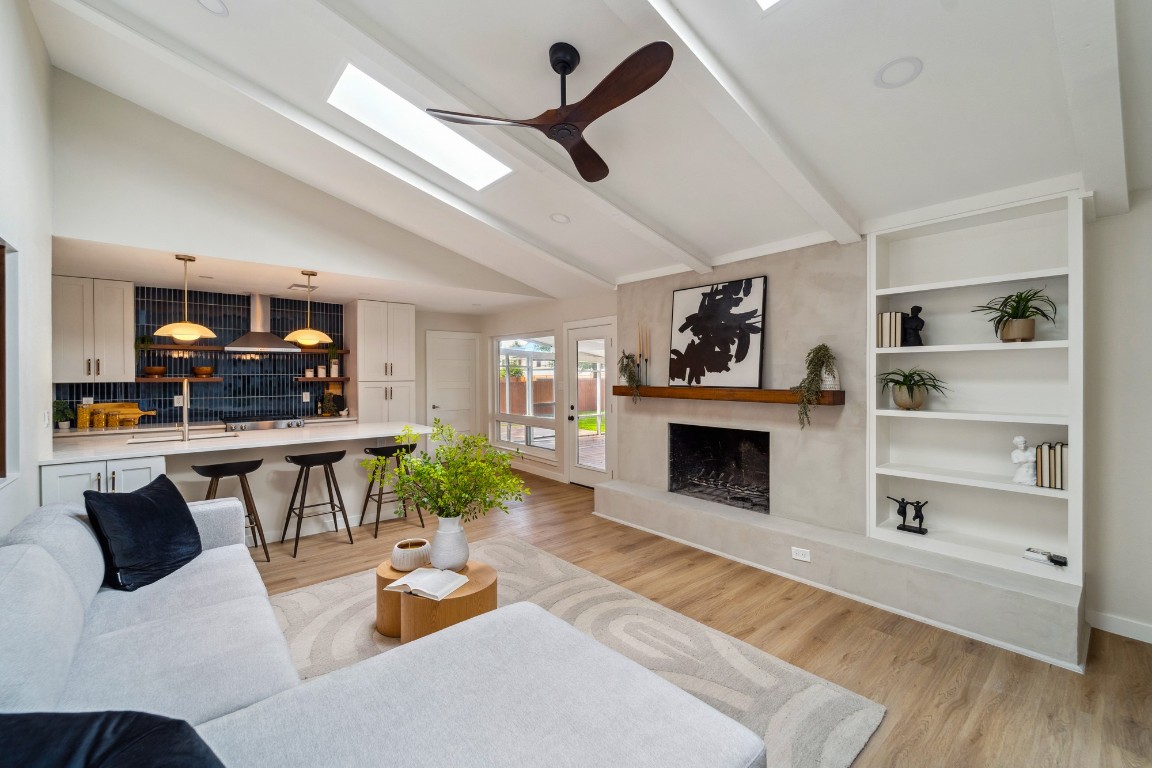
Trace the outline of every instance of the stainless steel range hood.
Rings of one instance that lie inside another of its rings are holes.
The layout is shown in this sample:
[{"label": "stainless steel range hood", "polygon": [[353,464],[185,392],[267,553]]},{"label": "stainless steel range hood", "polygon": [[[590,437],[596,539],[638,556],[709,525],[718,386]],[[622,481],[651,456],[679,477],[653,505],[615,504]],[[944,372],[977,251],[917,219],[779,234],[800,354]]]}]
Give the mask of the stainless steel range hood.
[{"label": "stainless steel range hood", "polygon": [[252,294],[250,298],[250,331],[226,346],[225,350],[233,352],[264,353],[301,353],[300,348],[270,332],[270,298],[265,295]]}]

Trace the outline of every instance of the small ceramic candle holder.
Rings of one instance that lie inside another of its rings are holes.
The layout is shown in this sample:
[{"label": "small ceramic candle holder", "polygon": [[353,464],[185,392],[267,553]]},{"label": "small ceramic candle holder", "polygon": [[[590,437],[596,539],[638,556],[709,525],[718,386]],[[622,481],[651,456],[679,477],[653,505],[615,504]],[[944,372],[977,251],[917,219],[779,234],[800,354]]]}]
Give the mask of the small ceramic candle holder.
[{"label": "small ceramic candle holder", "polygon": [[391,565],[394,570],[405,572],[411,571],[429,564],[431,550],[430,543],[424,539],[403,539],[394,546],[391,558]]},{"label": "small ceramic candle holder", "polygon": [[310,368],[306,368],[304,372],[304,378],[314,378],[314,369]]}]

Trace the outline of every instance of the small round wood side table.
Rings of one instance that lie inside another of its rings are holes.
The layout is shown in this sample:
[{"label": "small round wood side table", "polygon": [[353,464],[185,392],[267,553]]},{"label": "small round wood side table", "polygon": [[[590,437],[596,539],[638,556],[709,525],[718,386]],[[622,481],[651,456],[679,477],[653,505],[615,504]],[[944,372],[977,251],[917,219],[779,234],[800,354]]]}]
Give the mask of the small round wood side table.
[{"label": "small round wood side table", "polygon": [[386,637],[399,637],[403,644],[465,620],[495,609],[497,605],[497,573],[491,566],[472,559],[458,572],[470,578],[467,583],[440,601],[433,600],[406,593],[387,591],[384,587],[407,574],[393,569],[390,560],[386,560],[376,570],[376,605],[377,609],[376,630]]}]

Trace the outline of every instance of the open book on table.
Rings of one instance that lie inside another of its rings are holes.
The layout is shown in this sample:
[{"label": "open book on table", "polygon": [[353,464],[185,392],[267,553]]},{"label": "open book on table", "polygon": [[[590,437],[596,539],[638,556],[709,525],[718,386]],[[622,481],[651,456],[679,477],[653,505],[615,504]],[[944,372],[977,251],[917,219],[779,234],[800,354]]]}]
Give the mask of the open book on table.
[{"label": "open book on table", "polygon": [[415,570],[401,578],[384,587],[385,590],[411,593],[420,596],[439,601],[453,592],[468,582],[468,577],[452,571],[423,567]]}]

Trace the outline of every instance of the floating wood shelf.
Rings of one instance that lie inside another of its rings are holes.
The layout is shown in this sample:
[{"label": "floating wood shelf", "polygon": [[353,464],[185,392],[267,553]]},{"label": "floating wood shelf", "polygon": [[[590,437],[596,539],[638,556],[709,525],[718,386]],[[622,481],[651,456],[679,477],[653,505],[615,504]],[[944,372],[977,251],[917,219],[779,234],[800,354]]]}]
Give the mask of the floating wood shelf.
[{"label": "floating wood shelf", "polygon": [[350,381],[350,377],[296,377],[294,381],[301,382],[346,382]]},{"label": "floating wood shelf", "polygon": [[143,384],[154,383],[180,383],[187,379],[191,383],[216,383],[223,382],[223,377],[219,376],[203,377],[190,376],[188,377],[137,377],[134,382]]},{"label": "floating wood shelf", "polygon": [[[176,351],[199,352],[228,352],[232,354],[254,354],[252,353],[240,352],[227,349],[223,346],[215,345],[200,345],[194,344],[190,345],[168,344],[150,344],[147,350],[141,351]],[[300,353],[309,355],[328,354],[328,350],[324,348],[316,349],[307,349],[301,348]],[[336,352],[340,355],[348,355],[351,350],[343,349]]]},{"label": "floating wood shelf", "polygon": [[[790,404],[798,404],[798,395],[786,389],[747,389],[704,387],[684,387],[640,386],[640,395],[644,398],[659,398]],[[822,391],[818,405],[845,405],[845,392],[842,390]],[[611,394],[618,396],[632,396],[631,388],[621,385],[614,385]]]}]

